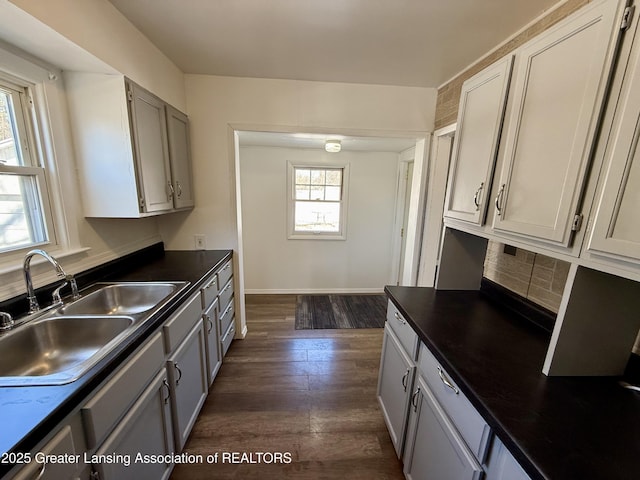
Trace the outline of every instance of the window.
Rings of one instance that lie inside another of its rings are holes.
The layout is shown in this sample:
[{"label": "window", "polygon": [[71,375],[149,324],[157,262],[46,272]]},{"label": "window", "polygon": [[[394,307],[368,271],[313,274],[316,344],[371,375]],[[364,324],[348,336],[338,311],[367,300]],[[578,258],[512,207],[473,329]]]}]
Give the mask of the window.
[{"label": "window", "polygon": [[309,238],[310,235],[318,238],[331,239],[345,239],[346,188],[347,166],[318,167],[314,166],[290,165],[290,184],[291,188],[290,217],[290,231],[289,238]]},{"label": "window", "polygon": [[49,242],[49,229],[50,216],[44,168],[40,165],[38,152],[35,148],[35,125],[28,87],[0,79],[0,252],[20,249]]}]

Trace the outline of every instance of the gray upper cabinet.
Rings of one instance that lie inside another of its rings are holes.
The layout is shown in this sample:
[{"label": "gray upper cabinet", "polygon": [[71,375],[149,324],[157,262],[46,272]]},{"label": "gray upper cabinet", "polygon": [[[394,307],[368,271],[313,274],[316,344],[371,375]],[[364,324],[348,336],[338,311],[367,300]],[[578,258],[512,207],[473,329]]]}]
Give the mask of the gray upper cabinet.
[{"label": "gray upper cabinet", "polygon": [[171,209],[173,205],[173,193],[174,189],[171,178],[167,132],[167,120],[164,102],[132,82],[127,81],[127,93],[129,102],[131,125],[135,154],[141,212],[154,212]]},{"label": "gray upper cabinet", "polygon": [[616,57],[626,0],[602,0],[590,4],[521,47],[516,53],[508,110],[501,149],[502,165],[495,204],[494,229],[565,248],[571,242],[574,217],[578,211],[610,74]]},{"label": "gray upper cabinet", "polygon": [[139,218],[194,207],[193,196],[188,121],[186,116],[140,86],[120,75],[111,75],[69,72],[65,74],[65,79],[85,217]]},{"label": "gray upper cabinet", "polygon": [[631,60],[627,68],[620,97],[617,103],[613,126],[605,153],[603,181],[598,193],[595,218],[587,248],[589,252],[624,261],[640,264],[640,224],[639,220],[640,204],[640,153],[638,149],[638,140],[640,133],[640,42],[636,41],[633,46]]},{"label": "gray upper cabinet", "polygon": [[189,121],[187,116],[173,107],[167,105],[166,110],[169,156],[171,168],[172,189],[175,209],[181,209],[195,206],[195,200],[192,185],[192,171],[191,164],[189,130]]},{"label": "gray upper cabinet", "polygon": [[458,117],[446,200],[445,216],[470,222],[479,225],[484,223],[502,125],[513,58],[510,55],[491,65],[466,81],[462,86]]}]

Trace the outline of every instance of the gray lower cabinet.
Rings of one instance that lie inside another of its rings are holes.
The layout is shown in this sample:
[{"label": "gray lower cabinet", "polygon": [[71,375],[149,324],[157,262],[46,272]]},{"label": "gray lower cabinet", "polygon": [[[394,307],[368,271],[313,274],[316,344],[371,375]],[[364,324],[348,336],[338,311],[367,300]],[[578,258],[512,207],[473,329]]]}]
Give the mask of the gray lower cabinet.
[{"label": "gray lower cabinet", "polygon": [[173,425],[176,451],[181,452],[208,393],[208,389],[204,325],[202,321],[198,321],[195,326],[181,344],[169,358],[167,364],[171,394],[171,402],[173,414]]},{"label": "gray lower cabinet", "polygon": [[493,443],[492,452],[486,466],[486,480],[530,480],[530,478],[499,439],[496,436]]},{"label": "gray lower cabinet", "polygon": [[404,456],[404,470],[406,478],[410,480],[476,480],[482,477],[483,471],[482,467],[472,454],[422,378],[418,376],[415,389],[411,397],[410,417]]},{"label": "gray lower cabinet", "polygon": [[408,408],[416,368],[415,364],[402,347],[395,335],[387,322],[385,328],[378,384],[377,395],[390,436],[398,457],[402,455],[404,441],[408,415]]},{"label": "gray lower cabinet", "polygon": [[159,462],[153,459],[161,455],[171,455],[174,451],[174,444],[171,419],[167,373],[164,367],[147,388],[127,414],[96,453],[98,459],[103,456],[117,454],[126,456],[131,462],[96,462],[93,466],[93,470],[97,472],[101,480],[118,480],[126,478],[145,479],[167,479],[171,473],[173,465],[169,463]]}]

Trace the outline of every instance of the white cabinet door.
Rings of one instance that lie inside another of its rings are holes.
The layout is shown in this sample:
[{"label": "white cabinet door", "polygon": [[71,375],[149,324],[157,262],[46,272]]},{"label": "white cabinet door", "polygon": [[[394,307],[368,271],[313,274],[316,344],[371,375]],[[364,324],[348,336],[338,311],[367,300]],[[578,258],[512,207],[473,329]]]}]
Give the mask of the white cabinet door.
[{"label": "white cabinet door", "polygon": [[498,437],[495,437],[492,448],[491,455],[487,463],[486,474],[486,480],[530,480],[530,478],[503,444]]},{"label": "white cabinet door", "polygon": [[189,123],[187,116],[173,107],[166,106],[168,143],[174,195],[174,205],[176,209],[182,208],[193,207],[195,203],[192,185],[192,172],[190,152]]},{"label": "white cabinet door", "polygon": [[407,480],[478,480],[483,474],[483,469],[469,450],[455,428],[442,409],[422,378],[418,376],[415,391],[411,398],[411,418],[404,458],[404,472]]},{"label": "white cabinet door", "polygon": [[49,463],[37,463],[35,456],[38,452],[45,455],[69,455],[71,459],[72,457],[79,454],[76,450],[73,439],[72,430],[67,424],[48,442],[36,452],[32,452],[32,461],[17,472],[12,480],[30,480],[34,479],[43,480],[71,480],[77,478],[77,473],[79,464],[73,462]]},{"label": "white cabinet door", "polygon": [[399,458],[402,454],[407,422],[409,400],[416,368],[411,359],[403,349],[400,343],[391,330],[386,323],[383,343],[377,395],[390,436]]},{"label": "white cabinet door", "polygon": [[502,126],[513,57],[510,55],[493,64],[464,82],[462,89],[447,194],[445,216],[480,224],[484,221]]},{"label": "white cabinet door", "polygon": [[132,82],[128,82],[127,86],[129,98],[130,111],[136,161],[138,186],[140,190],[140,195],[143,200],[141,206],[144,212],[152,212],[164,210],[169,210],[173,208],[173,198],[168,147],[167,149],[165,104],[159,99]]},{"label": "white cabinet door", "polygon": [[94,462],[93,469],[98,472],[100,480],[119,480],[127,478],[138,479],[165,479],[169,477],[174,464],[154,461],[146,462],[136,462],[136,457],[140,454],[143,461],[146,456],[170,455],[174,452],[169,395],[166,370],[163,368],[100,448],[95,455],[112,455],[116,454],[129,455],[131,460],[130,466],[123,462],[108,463],[100,462]]},{"label": "white cabinet door", "polygon": [[524,45],[516,54],[512,84],[508,120],[505,124],[504,162],[499,181],[499,193],[496,199],[495,229],[522,235],[560,246],[568,246],[571,240],[573,218],[577,212],[610,73],[616,55],[625,0],[601,0],[585,7],[564,21]]},{"label": "white cabinet door", "polygon": [[196,326],[189,334],[184,341],[168,361],[168,368],[172,393],[171,397],[173,416],[173,425],[176,449],[179,453],[184,446],[208,393],[207,371],[205,345],[205,334],[203,322],[199,321]]},{"label": "white cabinet door", "polygon": [[605,171],[604,182],[600,192],[593,229],[588,245],[589,250],[618,256],[626,260],[640,261],[640,152],[637,147],[640,133],[640,42],[636,42],[633,48],[632,61],[627,70],[616,112],[613,129],[605,154]]}]

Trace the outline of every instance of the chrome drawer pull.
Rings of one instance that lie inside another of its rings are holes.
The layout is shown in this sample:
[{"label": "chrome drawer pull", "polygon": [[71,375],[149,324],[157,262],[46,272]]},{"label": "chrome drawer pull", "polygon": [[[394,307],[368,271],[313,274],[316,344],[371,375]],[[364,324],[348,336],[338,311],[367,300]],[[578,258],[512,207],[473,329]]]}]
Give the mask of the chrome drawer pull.
[{"label": "chrome drawer pull", "polygon": [[212,287],[217,284],[217,279],[215,278],[213,279],[212,279],[210,283],[205,286],[205,289],[208,289]]},{"label": "chrome drawer pull", "polygon": [[394,312],[394,316],[401,324],[405,325],[406,323],[406,321],[400,316],[398,312]]},{"label": "chrome drawer pull", "polygon": [[164,378],[162,384],[163,382],[163,386],[167,388],[167,396],[168,397],[164,398],[164,404],[168,404],[171,394],[171,391],[168,382],[166,378]]},{"label": "chrome drawer pull", "polygon": [[497,215],[500,216],[502,213],[503,206],[502,203],[502,199],[504,192],[506,184],[502,184],[502,185],[497,196],[495,200],[495,206],[497,211]]},{"label": "chrome drawer pull", "polygon": [[476,191],[473,199],[476,209],[476,211],[479,211],[480,207],[479,196],[484,186],[484,182],[482,182],[479,187]]},{"label": "chrome drawer pull", "polygon": [[439,376],[444,385],[453,390],[457,396],[459,393],[458,387],[457,389],[446,376],[442,370],[440,366],[437,367],[437,368]]},{"label": "chrome drawer pull", "polygon": [[418,396],[420,393],[421,391],[419,386],[412,396],[411,403],[414,409],[414,412],[417,412],[417,407],[418,405],[417,400]]},{"label": "chrome drawer pull", "polygon": [[37,474],[34,478],[34,480],[39,480],[43,478],[45,471],[46,467],[46,463],[42,463],[42,464]]},{"label": "chrome drawer pull", "polygon": [[175,361],[174,366],[177,371],[179,375],[176,381],[176,386],[178,386],[180,381],[182,377],[182,372],[177,362],[176,363]]}]

